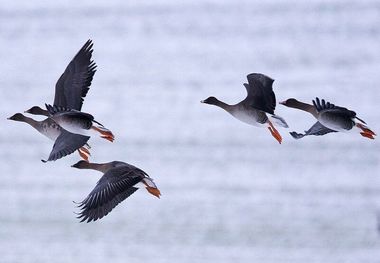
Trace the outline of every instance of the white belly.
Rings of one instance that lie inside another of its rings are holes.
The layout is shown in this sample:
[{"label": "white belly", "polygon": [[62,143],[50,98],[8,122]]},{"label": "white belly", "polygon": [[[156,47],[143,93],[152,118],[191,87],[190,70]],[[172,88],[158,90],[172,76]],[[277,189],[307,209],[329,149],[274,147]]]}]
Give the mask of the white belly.
[{"label": "white belly", "polygon": [[237,119],[245,123],[253,126],[260,127],[264,126],[264,124],[258,123],[254,115],[249,112],[245,111],[236,111],[231,113],[231,115]]},{"label": "white belly", "polygon": [[43,122],[42,127],[39,131],[39,132],[48,138],[53,141],[55,141],[61,133],[60,127],[55,123],[51,121],[48,120]]},{"label": "white belly", "polygon": [[325,121],[321,118],[319,118],[318,121],[324,126],[332,130],[340,132],[349,132],[353,130],[351,129],[349,130],[341,128],[340,126],[335,124],[335,123],[327,121]]},{"label": "white belly", "polygon": [[83,129],[69,123],[64,122],[60,122],[59,125],[64,129],[70,132],[75,134],[79,134],[87,136],[91,135],[91,134],[90,130]]}]

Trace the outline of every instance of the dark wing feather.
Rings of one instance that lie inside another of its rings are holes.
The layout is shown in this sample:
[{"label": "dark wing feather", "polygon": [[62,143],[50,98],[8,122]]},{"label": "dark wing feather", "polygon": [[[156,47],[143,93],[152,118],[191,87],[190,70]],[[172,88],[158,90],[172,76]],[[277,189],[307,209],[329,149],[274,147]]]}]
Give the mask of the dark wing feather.
[{"label": "dark wing feather", "polygon": [[73,118],[80,118],[90,122],[94,121],[94,117],[91,114],[75,110],[72,110],[64,107],[56,106],[57,105],[52,106],[48,104],[45,104],[47,110],[50,115],[50,116],[54,116],[56,114],[62,114],[66,116],[69,116]]},{"label": "dark wing feather", "polygon": [[329,112],[339,115],[351,118],[355,118],[356,116],[356,112],[355,112],[343,107],[337,106],[329,102],[327,102],[323,99],[321,100],[317,97],[314,101],[313,99],[313,104],[318,112],[318,113],[322,111]]},{"label": "dark wing feather", "polygon": [[[72,153],[81,147],[85,145],[90,138],[89,136],[86,136],[78,134],[71,133],[63,129],[62,128],[61,133],[58,137],[55,142],[52,150],[47,161],[53,161],[54,161]],[[43,160],[42,160],[43,162],[47,162]]]},{"label": "dark wing feather", "polygon": [[319,122],[316,122],[312,127],[303,134],[295,132],[290,132],[291,136],[296,139],[299,139],[304,137],[305,136],[313,135],[317,136],[321,136],[332,132],[336,132],[338,131],[332,130],[324,126]]},{"label": "dark wing feather", "polygon": [[105,216],[117,205],[135,192],[139,188],[133,187],[142,180],[141,175],[138,170],[132,169],[129,167],[118,167],[108,170],[98,182],[95,188],[91,192],[79,205],[81,209],[78,218],[80,218],[82,222],[86,221],[88,222],[95,221]]},{"label": "dark wing feather", "polygon": [[92,81],[94,75],[96,71],[96,66],[95,61],[91,60],[93,49],[93,44],[92,40],[88,40],[68,65],[64,72],[58,80],[56,84],[55,92],[54,105],[61,106],[72,109],[79,110],[80,112],[83,102],[85,96],[86,96]]},{"label": "dark wing feather", "polygon": [[253,108],[272,114],[274,114],[276,103],[275,95],[272,87],[274,80],[271,78],[262,74],[257,73],[253,73],[248,75],[247,74],[248,84],[245,83],[244,85],[247,91],[247,96],[246,101],[250,103]]}]

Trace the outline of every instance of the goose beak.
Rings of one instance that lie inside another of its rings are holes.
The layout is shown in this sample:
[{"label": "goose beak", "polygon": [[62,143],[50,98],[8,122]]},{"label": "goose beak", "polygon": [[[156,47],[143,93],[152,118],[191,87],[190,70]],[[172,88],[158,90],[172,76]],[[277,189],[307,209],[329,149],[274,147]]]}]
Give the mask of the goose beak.
[{"label": "goose beak", "polygon": [[279,104],[284,105],[285,105],[286,101],[280,101]]},{"label": "goose beak", "polygon": [[204,100],[201,100],[200,103],[205,103]]}]

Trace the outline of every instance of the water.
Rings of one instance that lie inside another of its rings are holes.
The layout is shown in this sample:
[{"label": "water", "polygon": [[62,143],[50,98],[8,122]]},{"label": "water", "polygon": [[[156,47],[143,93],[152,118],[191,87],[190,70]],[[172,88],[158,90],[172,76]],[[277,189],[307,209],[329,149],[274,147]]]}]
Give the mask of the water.
[{"label": "water", "polygon": [[[292,96],[307,102],[318,96],[355,110],[375,131],[380,132],[378,104],[380,97],[378,89],[380,61],[380,4],[376,1],[256,1],[187,1],[179,3],[164,0],[150,1],[67,1],[63,3],[39,1],[3,1],[0,10],[0,72],[1,112],[0,139],[1,181],[0,246],[1,262],[297,262],[380,262],[380,255],[376,216],[380,207],[379,142],[348,134],[331,134],[324,137],[311,137],[296,141],[289,136],[286,129],[280,129],[285,141],[280,146],[266,131],[240,123],[215,107],[199,104],[200,100],[212,95],[229,103],[235,103],[245,96],[244,86],[245,75],[251,72],[263,72],[276,79],[274,86],[278,101]],[[69,168],[79,159],[77,153],[53,163],[44,164],[39,160],[48,157],[52,143],[27,126],[4,120],[12,114],[53,100],[55,82],[75,53],[89,37],[95,41],[94,57],[99,67],[82,110],[92,113],[116,134],[116,141],[112,144],[99,138],[91,138],[93,161],[124,160],[142,168],[154,178],[164,196],[159,200],[140,190],[103,219],[92,224],[79,224],[73,212],[78,211],[71,200],[80,201],[90,192],[101,174]],[[314,121],[310,115],[278,105],[276,113],[285,118],[293,130],[302,131],[310,127]]]}]

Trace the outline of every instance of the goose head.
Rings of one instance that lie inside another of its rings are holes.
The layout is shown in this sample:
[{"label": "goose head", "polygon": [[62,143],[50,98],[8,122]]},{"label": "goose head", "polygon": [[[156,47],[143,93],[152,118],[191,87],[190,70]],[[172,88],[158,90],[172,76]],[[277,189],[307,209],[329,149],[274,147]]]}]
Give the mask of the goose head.
[{"label": "goose head", "polygon": [[38,106],[33,106],[33,107],[25,111],[25,113],[27,113],[35,115],[40,115],[49,116],[48,112],[47,111],[43,109]]},{"label": "goose head", "polygon": [[7,120],[21,121],[25,121],[25,117],[24,115],[20,113],[17,113],[12,116],[6,119],[9,119]]},{"label": "goose head", "polygon": [[214,105],[218,105],[219,101],[218,99],[212,96],[210,97],[209,97],[206,99],[201,101],[201,103],[209,104]]},{"label": "goose head", "polygon": [[299,104],[300,102],[297,100],[293,98],[290,98],[284,101],[278,103],[288,107],[293,107]]}]

